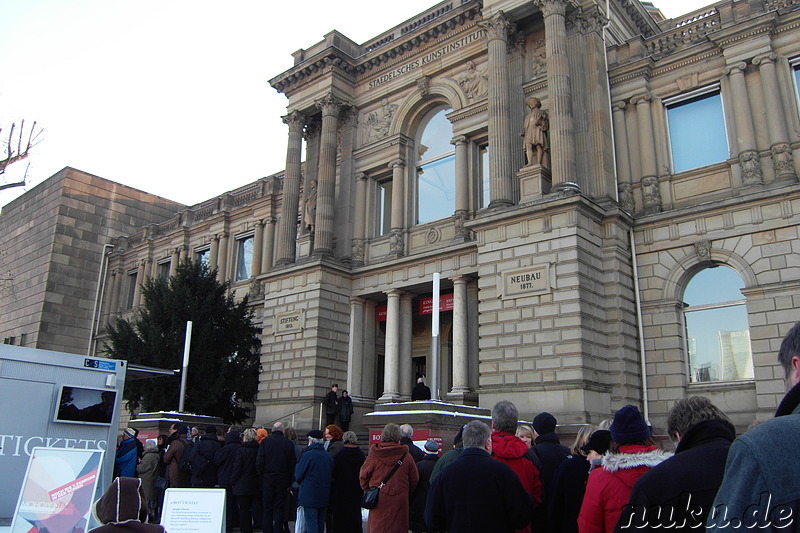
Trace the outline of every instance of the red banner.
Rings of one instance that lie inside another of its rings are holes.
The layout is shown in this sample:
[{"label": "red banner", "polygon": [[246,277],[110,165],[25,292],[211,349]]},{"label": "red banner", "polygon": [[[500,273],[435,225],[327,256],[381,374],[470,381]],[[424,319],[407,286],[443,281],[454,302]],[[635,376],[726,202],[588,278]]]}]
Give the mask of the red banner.
[{"label": "red banner", "polygon": [[[427,314],[433,314],[433,297],[426,297],[419,300],[418,314],[422,315]],[[453,311],[453,294],[440,294],[440,312],[445,311]]]}]

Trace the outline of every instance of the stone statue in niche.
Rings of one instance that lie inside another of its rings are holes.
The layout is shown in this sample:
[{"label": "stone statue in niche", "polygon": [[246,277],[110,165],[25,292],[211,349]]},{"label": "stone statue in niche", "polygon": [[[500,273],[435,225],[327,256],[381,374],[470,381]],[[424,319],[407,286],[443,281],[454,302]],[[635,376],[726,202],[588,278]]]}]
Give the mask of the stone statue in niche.
[{"label": "stone statue in niche", "polygon": [[549,128],[549,120],[546,112],[541,109],[542,105],[540,100],[535,97],[527,98],[527,105],[530,109],[524,123],[524,148],[527,160],[527,166],[539,165],[542,166],[546,164],[549,147],[547,136],[547,132]]},{"label": "stone statue in niche", "polygon": [[305,229],[310,232],[313,233],[315,226],[316,207],[317,197],[317,180],[312,180],[309,185],[309,190],[305,198],[303,214],[303,224]]},{"label": "stone statue in niche", "polygon": [[467,62],[467,70],[456,80],[463,90],[469,100],[482,98],[488,94],[488,79],[483,69],[479,71],[473,61]]},{"label": "stone statue in niche", "polygon": [[368,114],[365,124],[365,135],[366,143],[373,142],[385,138],[389,133],[392,118],[399,106],[394,104],[389,104],[388,99],[384,98],[381,103],[381,108]]}]

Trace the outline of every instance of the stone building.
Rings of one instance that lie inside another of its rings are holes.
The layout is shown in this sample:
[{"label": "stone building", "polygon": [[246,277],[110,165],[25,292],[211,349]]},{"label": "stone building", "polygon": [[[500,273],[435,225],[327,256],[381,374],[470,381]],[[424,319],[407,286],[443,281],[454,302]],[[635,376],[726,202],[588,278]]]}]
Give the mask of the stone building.
[{"label": "stone building", "polygon": [[[250,293],[263,329],[262,368],[255,420],[266,422],[293,414],[308,427],[319,413],[313,411],[333,381],[348,389],[361,413],[380,403],[408,399],[417,373],[432,376],[443,400],[489,408],[500,399],[514,400],[526,418],[547,409],[563,423],[598,422],[626,403],[639,403],[659,430],[673,401],[696,393],[708,396],[743,429],[755,418],[769,418],[783,392],[782,372],[774,359],[781,338],[800,317],[794,312],[800,293],[798,150],[800,143],[797,82],[800,70],[800,11],[796,0],[727,0],[677,19],[662,20],[657,9],[634,0],[484,0],[448,0],[360,45],[334,30],[317,44],[294,53],[294,66],[269,82],[288,98],[286,171],[182,211],[178,215],[114,238],[102,317],[136,308],[140,276],[168,275],[178,259],[189,256],[208,261],[238,294]],[[431,359],[433,274],[442,276],[438,368]]]}]

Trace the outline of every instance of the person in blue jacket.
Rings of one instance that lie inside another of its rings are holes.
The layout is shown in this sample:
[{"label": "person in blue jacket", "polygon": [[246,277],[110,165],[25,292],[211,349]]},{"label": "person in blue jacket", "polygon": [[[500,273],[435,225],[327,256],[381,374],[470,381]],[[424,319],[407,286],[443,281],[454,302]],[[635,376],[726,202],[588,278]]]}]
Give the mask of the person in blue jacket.
[{"label": "person in blue jacket", "polygon": [[115,456],[115,477],[136,477],[136,468],[138,461],[138,451],[136,443],[136,431],[129,427],[124,430],[123,435],[123,439],[117,448]]},{"label": "person in blue jacket", "polygon": [[308,533],[324,533],[326,512],[329,503],[333,466],[333,459],[324,447],[323,431],[313,430],[308,433],[308,447],[301,457],[295,469],[295,479],[299,485],[298,506],[302,507],[306,522],[306,529]]}]

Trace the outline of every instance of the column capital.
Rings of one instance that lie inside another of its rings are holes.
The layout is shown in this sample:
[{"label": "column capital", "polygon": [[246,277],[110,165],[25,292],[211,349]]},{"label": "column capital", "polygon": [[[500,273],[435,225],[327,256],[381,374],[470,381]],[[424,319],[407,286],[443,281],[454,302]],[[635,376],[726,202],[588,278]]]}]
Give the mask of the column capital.
[{"label": "column capital", "polygon": [[382,291],[389,297],[398,297],[398,298],[404,294],[406,294],[406,292],[400,289],[388,289],[390,290]]},{"label": "column capital", "polygon": [[344,105],[343,101],[335,96],[332,92],[330,92],[314,103],[321,111],[323,116],[337,116]]},{"label": "column capital", "polygon": [[533,3],[539,7],[543,14],[544,18],[547,18],[553,15],[558,15],[565,16],[567,5],[571,2],[568,0],[535,0]]},{"label": "column capital", "polygon": [[763,64],[773,64],[777,61],[778,55],[776,52],[772,52],[755,57],[752,61],[753,64],[759,66],[759,67]]},{"label": "column capital", "polygon": [[228,237],[229,235],[227,232],[223,231],[214,236],[216,240],[217,239],[220,240]]},{"label": "column capital", "polygon": [[399,159],[392,161],[388,164],[388,167],[392,169],[399,168],[403,168],[407,165],[406,164],[403,160]]},{"label": "column capital", "polygon": [[260,226],[262,229],[265,224],[265,220],[261,219],[257,219],[254,224],[256,228],[259,228]]},{"label": "column capital", "polygon": [[273,216],[268,216],[263,219],[263,223],[266,225],[271,224],[275,224],[273,223],[277,222],[277,218]]},{"label": "column capital", "polygon": [[588,8],[580,7],[569,14],[566,19],[566,29],[570,32],[579,32],[583,34],[588,34],[592,32],[601,32],[609,20],[597,5]]},{"label": "column capital", "polygon": [[454,284],[459,283],[457,284],[462,284],[466,285],[472,277],[465,275],[458,275],[449,278]]},{"label": "column capital", "polygon": [[486,31],[488,40],[501,40],[505,42],[507,41],[508,34],[514,30],[516,26],[510,21],[503,11],[499,11],[496,15],[486,20],[479,22],[479,25]]},{"label": "column capital", "polygon": [[627,108],[627,103],[623,100],[621,101],[613,102],[612,105],[612,110],[615,111],[623,111]]},{"label": "column capital", "polygon": [[320,124],[318,120],[309,120],[305,125],[303,131],[303,136],[306,141],[311,139],[318,135],[320,128]]},{"label": "column capital", "polygon": [[463,145],[467,143],[468,141],[467,137],[463,135],[460,135],[453,137],[450,142],[450,144],[457,145]]},{"label": "column capital", "polygon": [[648,103],[652,101],[652,95],[649,93],[645,93],[643,94],[634,96],[630,98],[630,103],[633,105],[637,105],[645,103]]},{"label": "column capital", "polygon": [[414,299],[414,295],[408,292],[402,292],[401,297],[400,295],[401,301],[410,301]]},{"label": "column capital", "polygon": [[363,305],[365,302],[365,298],[357,296],[350,296],[349,299],[351,305]]},{"label": "column capital", "polygon": [[742,61],[727,66],[723,69],[723,73],[727,76],[732,76],[738,74],[743,74],[747,66],[746,62]]},{"label": "column capital", "polygon": [[356,181],[366,181],[368,178],[367,174],[363,172],[359,172],[354,175]]},{"label": "column capital", "polygon": [[298,111],[294,111],[282,117],[281,117],[283,122],[289,126],[290,132],[300,132],[305,124],[306,122],[306,116]]}]

